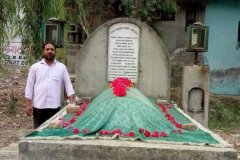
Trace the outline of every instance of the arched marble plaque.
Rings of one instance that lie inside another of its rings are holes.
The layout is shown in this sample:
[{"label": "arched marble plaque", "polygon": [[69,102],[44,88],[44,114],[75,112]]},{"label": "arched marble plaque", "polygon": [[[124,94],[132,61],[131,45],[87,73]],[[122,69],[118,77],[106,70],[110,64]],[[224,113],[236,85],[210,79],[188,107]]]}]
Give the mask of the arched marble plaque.
[{"label": "arched marble plaque", "polygon": [[139,44],[140,30],[138,26],[134,24],[130,23],[116,23],[109,27],[108,40],[108,61],[107,78],[109,82],[113,81],[115,78],[120,77],[125,77],[129,79],[134,83],[137,83],[138,79],[139,53]]}]

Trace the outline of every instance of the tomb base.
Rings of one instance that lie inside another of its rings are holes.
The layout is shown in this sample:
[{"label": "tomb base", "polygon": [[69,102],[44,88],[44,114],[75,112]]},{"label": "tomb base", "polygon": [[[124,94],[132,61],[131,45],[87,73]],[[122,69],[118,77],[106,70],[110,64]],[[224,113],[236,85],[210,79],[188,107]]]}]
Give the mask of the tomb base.
[{"label": "tomb base", "polygon": [[229,147],[202,146],[173,144],[165,144],[141,142],[124,141],[116,140],[29,140],[25,139],[19,142],[19,152],[18,159],[21,160],[66,160],[64,159],[73,160],[129,160],[161,160],[190,160],[194,159],[203,160],[237,160],[237,154],[235,150]]}]

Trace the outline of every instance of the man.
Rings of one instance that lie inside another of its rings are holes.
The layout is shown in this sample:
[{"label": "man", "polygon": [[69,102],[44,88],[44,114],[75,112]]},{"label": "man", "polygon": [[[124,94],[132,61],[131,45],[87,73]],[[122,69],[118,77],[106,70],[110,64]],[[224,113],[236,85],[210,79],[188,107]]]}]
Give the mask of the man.
[{"label": "man", "polygon": [[55,58],[56,52],[56,48],[54,43],[50,42],[46,42],[42,47],[43,51],[43,59],[40,61],[32,65],[28,74],[27,84],[25,91],[25,113],[30,116],[33,112],[34,128],[36,128],[55,114],[60,110],[61,100],[60,102],[62,87],[63,84],[65,86],[65,90],[70,102],[73,102],[75,97],[73,88],[67,71],[66,66],[62,63],[58,62]]}]

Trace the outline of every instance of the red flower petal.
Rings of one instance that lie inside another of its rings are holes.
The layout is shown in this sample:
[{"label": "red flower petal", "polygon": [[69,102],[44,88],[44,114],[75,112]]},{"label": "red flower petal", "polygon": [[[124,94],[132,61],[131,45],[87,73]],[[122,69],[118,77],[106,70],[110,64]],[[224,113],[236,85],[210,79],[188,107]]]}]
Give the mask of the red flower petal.
[{"label": "red flower petal", "polygon": [[105,130],[100,130],[99,133],[103,135],[106,135],[107,133],[107,131]]},{"label": "red flower petal", "polygon": [[154,131],[152,135],[152,137],[157,138],[159,137],[159,135],[157,131]]},{"label": "red flower petal", "polygon": [[182,124],[180,124],[176,122],[174,123],[177,128],[182,129],[183,128]]},{"label": "red flower petal", "polygon": [[75,121],[75,117],[72,117],[69,121],[69,123],[74,123]]},{"label": "red flower petal", "polygon": [[121,77],[117,78],[112,82],[113,92],[116,96],[122,97],[126,95],[127,86],[128,87],[132,86],[131,85],[131,81],[129,79]]},{"label": "red flower petal", "polygon": [[167,134],[164,132],[160,132],[160,136],[165,137],[167,137]]},{"label": "red flower petal", "polygon": [[122,133],[121,129],[119,128],[118,128],[116,129],[116,133],[120,133],[118,134]]},{"label": "red flower petal", "polygon": [[150,137],[151,133],[147,130],[144,130],[144,133],[145,137]]},{"label": "red flower petal", "polygon": [[125,86],[130,87],[131,85],[131,80],[127,79],[129,78],[120,77],[118,78],[117,78],[112,82],[112,86],[114,87],[120,83],[124,84]]},{"label": "red flower petal", "polygon": [[80,116],[81,114],[81,112],[79,111],[75,113],[75,116]]},{"label": "red flower petal", "polygon": [[74,134],[78,134],[79,132],[78,128],[74,128],[73,131]]},{"label": "red flower petal", "polygon": [[142,133],[144,132],[144,129],[143,128],[139,128],[139,132]]},{"label": "red flower petal", "polygon": [[167,108],[170,109],[171,109],[171,105],[169,104],[167,104]]},{"label": "red flower petal", "polygon": [[129,137],[134,137],[135,136],[134,132],[129,132],[128,136],[129,134]]},{"label": "red flower petal", "polygon": [[62,128],[63,126],[63,128],[68,126],[70,124],[68,122],[64,122]]}]

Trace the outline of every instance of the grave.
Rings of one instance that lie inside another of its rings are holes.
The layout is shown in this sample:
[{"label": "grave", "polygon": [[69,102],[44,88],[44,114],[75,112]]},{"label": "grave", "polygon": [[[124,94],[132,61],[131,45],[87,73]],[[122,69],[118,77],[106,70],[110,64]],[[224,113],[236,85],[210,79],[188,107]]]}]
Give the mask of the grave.
[{"label": "grave", "polygon": [[[77,59],[82,59],[76,65],[76,91],[77,95],[94,97],[97,95],[107,87],[108,82],[117,76],[129,77],[141,91],[146,95],[154,98],[165,99],[169,100],[170,92],[170,61],[168,53],[164,43],[154,31],[148,26],[146,24],[136,20],[127,18],[121,18],[112,20],[104,24],[95,30],[94,33],[89,36],[81,48],[81,54],[78,54]],[[123,52],[126,55],[122,56]],[[127,50],[120,50],[125,49]]]},{"label": "grave", "polygon": [[[75,69],[76,77],[75,88],[77,96],[82,97],[90,97],[94,100],[90,103],[90,108],[94,108],[93,102],[98,104],[99,95],[100,98],[112,92],[108,89],[111,81],[118,77],[126,77],[132,81],[134,88],[128,91],[133,97],[137,95],[139,99],[148,103],[151,109],[152,103],[139,93],[137,89],[141,91],[148,97],[155,100],[154,102],[162,102],[168,104],[170,92],[170,61],[167,50],[163,42],[151,28],[145,24],[137,20],[128,18],[118,18],[107,22],[98,28],[90,35],[81,48],[81,54],[77,54],[78,61]],[[19,144],[19,160],[36,159],[92,159],[167,159],[181,160],[194,159],[206,159],[233,160],[237,158],[237,154],[231,145],[183,112],[180,108],[175,108],[171,113],[181,115],[178,120],[182,122],[186,121],[192,123],[199,129],[201,136],[209,137],[209,141],[203,141],[199,143],[194,140],[184,142],[184,138],[189,140],[188,131],[181,134],[182,130],[177,130],[179,133],[169,133],[169,135],[174,135],[176,141],[164,137],[160,137],[161,140],[157,141],[152,137],[148,138],[147,136],[143,137],[141,142],[138,138],[131,138],[131,134],[116,134],[116,137],[112,137],[97,135],[93,137],[73,135],[64,137],[54,134],[49,136],[47,132],[47,127],[60,116],[65,114],[66,109],[64,108],[38,128],[35,132],[37,136],[27,136],[22,139]],[[100,116],[105,113],[102,111],[102,107],[99,102],[99,112],[95,114]],[[83,135],[89,131],[81,130]],[[97,119],[96,124],[102,120]],[[121,120],[118,124],[125,123]],[[70,134],[66,129],[65,133]],[[123,110],[124,114],[127,109]],[[155,116],[146,118],[154,118]],[[53,129],[56,133],[58,131]]]}]

